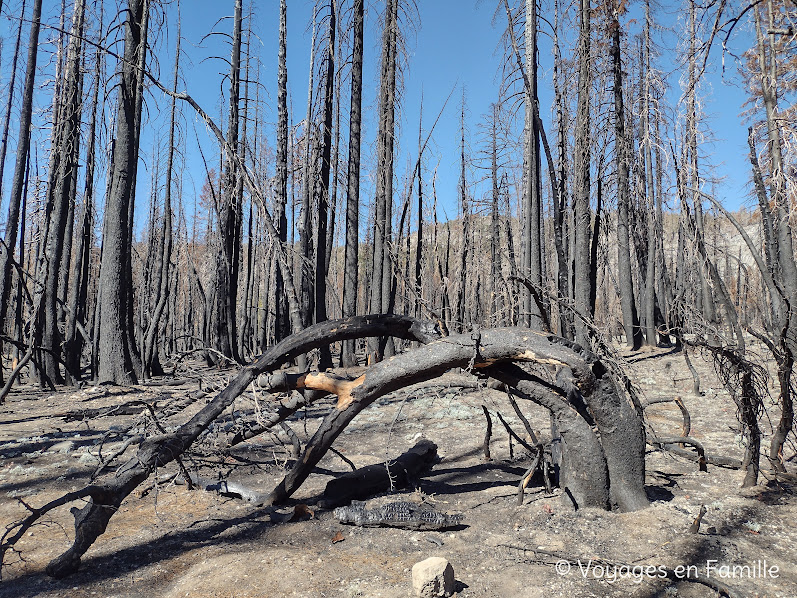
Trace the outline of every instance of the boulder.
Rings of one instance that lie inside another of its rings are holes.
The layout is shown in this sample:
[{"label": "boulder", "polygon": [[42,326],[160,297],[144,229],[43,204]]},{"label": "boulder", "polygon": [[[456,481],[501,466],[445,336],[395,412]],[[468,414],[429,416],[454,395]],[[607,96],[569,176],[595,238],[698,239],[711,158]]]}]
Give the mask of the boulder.
[{"label": "boulder", "polygon": [[431,557],[423,561],[416,563],[412,569],[413,590],[418,598],[434,598],[451,596],[454,592],[454,584],[455,580],[453,566],[443,557]]}]

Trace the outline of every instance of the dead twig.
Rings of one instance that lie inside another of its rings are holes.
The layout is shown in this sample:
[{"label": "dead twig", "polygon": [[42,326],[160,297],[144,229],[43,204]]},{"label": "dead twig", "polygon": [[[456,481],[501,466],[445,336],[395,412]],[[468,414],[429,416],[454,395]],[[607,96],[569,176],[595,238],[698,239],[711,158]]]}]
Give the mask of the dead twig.
[{"label": "dead twig", "polygon": [[357,467],[353,462],[333,447],[330,447],[330,451],[336,455],[342,460],[350,467],[352,471],[356,471]]},{"label": "dead twig", "polygon": [[676,396],[673,400],[679,408],[682,414],[683,419],[682,432],[681,436],[688,437],[691,431],[691,420],[689,412],[680,396]]},{"label": "dead twig", "polygon": [[510,436],[514,439],[531,453],[535,452],[537,449],[537,447],[531,445],[527,442],[518,436],[516,432],[514,432],[499,412],[496,412],[498,418]]},{"label": "dead twig", "polygon": [[707,512],[707,510],[705,506],[701,504],[698,516],[694,520],[690,526],[689,531],[690,534],[697,534],[699,531],[701,523],[703,518]]},{"label": "dead twig", "polygon": [[695,448],[698,458],[699,469],[702,473],[707,471],[707,462],[705,450],[702,444],[693,438],[682,436],[683,437],[661,438],[653,438],[648,442],[652,445],[662,449],[667,450],[665,445],[674,444],[689,445]]},{"label": "dead twig", "polygon": [[492,432],[492,420],[488,410],[486,406],[482,405],[482,408],[486,419],[487,425],[484,438],[482,447],[484,456],[484,461],[491,461],[490,443]]},{"label": "dead twig", "polygon": [[539,446],[537,453],[531,466],[526,471],[520,481],[518,486],[517,503],[518,506],[522,505],[523,503],[525,489],[542,461],[543,461],[542,457],[544,451],[542,446]]},{"label": "dead twig", "polygon": [[523,424],[529,437],[529,438],[534,445],[538,445],[538,440],[528,420],[524,415],[520,409],[512,393],[508,391],[507,395],[509,402],[516,414]]}]

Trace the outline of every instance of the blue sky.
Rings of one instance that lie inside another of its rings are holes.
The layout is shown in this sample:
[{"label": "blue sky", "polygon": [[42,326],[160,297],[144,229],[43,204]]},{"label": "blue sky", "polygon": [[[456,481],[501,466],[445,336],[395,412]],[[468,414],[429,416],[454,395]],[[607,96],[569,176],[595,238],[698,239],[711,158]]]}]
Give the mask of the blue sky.
[{"label": "blue sky", "polygon": [[[437,190],[448,216],[456,216],[456,196],[459,177],[459,112],[463,85],[468,105],[469,119],[468,127],[472,138],[476,135],[476,123],[498,96],[497,68],[499,55],[495,53],[501,32],[491,26],[492,9],[485,3],[477,4],[424,0],[419,3],[420,25],[408,34],[408,53],[403,81],[403,104],[398,114],[400,131],[396,164],[398,177],[402,176],[410,160],[416,160],[419,107],[423,93],[425,136],[452,90],[456,88],[435,130],[425,162],[430,171],[439,163]],[[312,16],[312,1],[290,0],[288,4],[288,76],[294,123],[303,119],[306,108],[311,31],[307,28]],[[364,80],[364,160],[371,165],[376,128],[373,116],[377,110],[378,67],[381,48],[379,25],[381,3],[367,1]],[[266,125],[272,127],[275,120],[278,0],[260,3],[255,19],[255,27],[262,41],[260,53],[264,61],[262,79],[268,90]],[[197,41],[220,18],[232,10],[225,3],[200,1],[191,3],[204,9],[192,10],[184,16],[184,36]],[[218,72],[225,66],[219,61],[199,65],[196,58],[194,68],[205,73],[202,77],[186,73],[188,90],[204,105],[215,106],[218,98]],[[363,180],[363,200],[370,203],[369,180]],[[214,85],[197,84],[200,79],[213,79]],[[452,15],[452,7],[465,8],[461,10]],[[203,51],[192,49],[192,53],[199,56]],[[348,102],[341,109],[348,112]]]},{"label": "blue sky", "polygon": [[[499,97],[499,68],[503,59],[500,41],[506,22],[502,8],[494,17],[497,2],[482,0],[418,0],[418,15],[407,35],[407,67],[403,80],[403,96],[399,119],[396,191],[402,190],[401,177],[417,154],[418,111],[423,93],[425,132],[430,127],[452,89],[456,88],[436,128],[425,159],[426,177],[437,167],[437,189],[441,207],[449,217],[456,217],[459,173],[459,111],[463,87],[466,95],[468,142],[473,157],[479,149],[478,123]],[[747,125],[739,115],[746,96],[733,81],[736,67],[727,55],[724,81],[719,72],[720,46],[716,47],[701,92],[705,111],[704,128],[711,131],[714,140],[702,148],[713,168],[711,176],[722,180],[712,189],[725,204],[734,209],[747,200],[749,173],[746,139]],[[293,123],[302,120],[306,104],[312,0],[288,0],[288,71]],[[383,2],[366,1],[364,157],[367,169],[373,162],[373,151],[380,42],[379,19]],[[268,91],[263,120],[266,127],[273,127],[275,108],[278,0],[258,1],[253,25],[262,43],[259,53],[263,61],[262,80]],[[188,91],[210,108],[217,106],[220,74],[227,66],[217,60],[200,63],[201,57],[219,53],[217,38],[208,49],[185,47],[193,57],[194,67],[184,70]],[[233,3],[196,0],[184,4],[184,37],[196,43],[219,19],[231,13]],[[667,6],[657,9],[656,18],[667,29],[659,36],[663,70],[675,69],[675,30],[683,26],[677,6]],[[545,30],[540,34],[541,110],[549,131],[552,96],[550,80],[552,57]],[[623,25],[632,34],[640,30],[639,8],[633,6]],[[675,104],[680,94],[676,72],[671,75],[671,101]],[[363,180],[363,201],[370,202],[370,183]],[[217,30],[229,31],[230,21],[219,23]],[[471,181],[481,176],[478,171],[468,169]],[[547,16],[548,2],[543,2],[543,16]]]}]

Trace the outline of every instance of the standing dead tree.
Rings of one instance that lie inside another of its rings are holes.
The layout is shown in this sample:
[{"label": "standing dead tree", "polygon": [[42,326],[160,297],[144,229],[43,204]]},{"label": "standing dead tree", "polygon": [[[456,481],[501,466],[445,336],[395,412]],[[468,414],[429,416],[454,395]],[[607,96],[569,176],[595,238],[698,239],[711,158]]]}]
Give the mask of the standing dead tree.
[{"label": "standing dead tree", "polygon": [[[771,335],[760,333],[748,328],[749,332],[765,344],[775,359],[779,388],[778,402],[781,412],[777,427],[771,439],[768,458],[773,471],[786,472],[783,457],[783,447],[793,428],[794,413],[792,379],[794,364],[794,348],[790,297],[794,296],[794,286],[789,287],[789,278],[782,274],[785,268],[772,267],[776,260],[790,261],[777,244],[769,220],[763,217],[764,236],[778,249],[772,251],[773,257],[767,254],[768,244],[764,248],[764,252],[756,245],[740,222],[717,201],[710,197],[714,205],[736,229],[744,241],[756,265],[769,299],[770,311],[773,316]],[[755,383],[756,366],[732,355],[717,359],[715,350],[715,362],[724,382],[739,380],[742,393],[735,392],[733,387],[728,387],[739,408],[742,421],[757,430],[757,418],[761,405],[760,396],[766,392],[766,383]],[[769,201],[760,170],[751,128],[748,141],[750,145],[750,156],[756,192],[764,215]],[[757,479],[760,438],[751,437],[744,463],[747,471],[744,485],[754,485]]]},{"label": "standing dead tree", "polygon": [[521,289],[523,319],[528,326],[537,329],[541,329],[543,317],[540,313],[542,309],[533,298],[532,288],[541,286],[543,278],[543,263],[542,259],[544,248],[542,222],[542,194],[540,148],[541,121],[539,120],[537,36],[538,30],[537,0],[525,0],[524,38],[525,42],[525,65],[521,62],[520,53],[514,32],[515,21],[507,1],[503,3],[507,18],[507,30],[524,84],[525,122],[525,133],[523,159],[524,166],[523,189],[521,216],[521,267],[522,275],[530,280],[533,286]]},{"label": "standing dead tree", "polygon": [[220,250],[216,255],[216,267],[213,294],[216,300],[212,313],[212,340],[214,347],[227,357],[240,361],[237,349],[236,312],[240,256],[242,198],[238,193],[238,159],[241,153],[240,142],[240,88],[242,33],[242,0],[235,0],[234,25],[230,64],[229,106],[226,143],[223,147],[224,163],[223,185],[218,215],[218,226]]},{"label": "standing dead tree", "polygon": [[[344,280],[342,312],[344,316],[354,316],[357,310],[359,255],[360,161],[361,141],[362,99],[364,36],[364,0],[356,0],[354,4],[353,46],[351,80],[351,97],[349,141],[345,236]],[[343,343],[341,355],[342,366],[356,365],[355,347],[353,342]]]},{"label": "standing dead tree", "polygon": [[[577,94],[576,122],[574,135],[573,216],[573,233],[574,245],[572,249],[573,271],[573,298],[576,309],[583,313],[591,313],[593,287],[591,273],[595,265],[592,260],[590,250],[593,233],[591,222],[590,200],[591,178],[590,168],[591,158],[590,129],[591,57],[591,8],[589,0],[580,0],[579,19]],[[588,343],[588,329],[577,319],[575,323],[576,340],[583,343]]]},{"label": "standing dead tree", "polygon": [[[648,506],[644,488],[645,433],[639,413],[621,392],[609,369],[590,352],[567,340],[522,328],[491,329],[442,338],[437,324],[397,315],[372,315],[318,323],[282,341],[243,369],[219,395],[178,429],[145,439],[134,457],[119,468],[110,480],[68,493],[32,511],[27,518],[10,527],[0,542],[0,559],[49,511],[77,500],[86,500],[84,507],[72,511],[75,517],[75,543],[47,566],[47,573],[60,578],[76,571],[83,555],[105,530],[112,516],[130,493],[156,470],[179,458],[254,380],[270,391],[304,390],[300,399],[287,399],[276,404],[266,420],[271,426],[281,422],[303,406],[327,394],[337,395],[338,401],[316,431],[296,464],[264,501],[270,504],[282,502],[296,491],[354,417],[381,396],[409,385],[435,378],[454,367],[466,368],[478,377],[492,376],[513,389],[515,395],[545,406],[559,426],[563,442],[563,498],[575,508],[589,507],[606,508],[613,504],[626,512]],[[421,342],[423,346],[370,366],[359,378],[349,380],[327,372],[289,372],[278,368],[313,349],[350,339],[388,336]],[[511,362],[524,362],[559,368],[555,383],[547,381]],[[597,427],[597,434],[583,414],[574,405],[585,401]]]},{"label": "standing dead tree", "polygon": [[[373,274],[370,299],[371,311],[375,313],[387,313],[389,304],[394,272],[390,249],[392,238],[394,159],[394,137],[397,84],[396,80],[399,26],[399,0],[386,0],[382,45],[380,84],[378,111],[377,160],[376,184],[374,204]],[[375,361],[392,353],[392,344],[385,339],[369,344],[369,353]]]},{"label": "standing dead tree", "polygon": [[[334,0],[330,0],[329,5],[327,40],[327,49],[324,68],[322,126],[320,157],[320,185],[315,186],[315,206],[317,213],[314,290],[315,288],[315,323],[327,320],[326,296],[327,292],[326,280],[328,257],[326,253],[330,204],[330,182],[331,168],[335,58],[336,28],[337,8]],[[321,367],[331,367],[332,362],[331,354],[327,348],[321,348]]]},{"label": "standing dead tree", "polygon": [[52,134],[44,228],[37,268],[37,276],[44,289],[44,307],[35,325],[34,342],[44,349],[39,359],[42,366],[38,371],[40,382],[43,386],[63,383],[59,362],[62,342],[58,304],[63,298],[66,280],[61,282],[69,268],[80,140],[83,76],[81,68],[83,27],[85,12],[85,1],[75,0],[71,30],[64,68],[64,82],[57,82],[56,88],[61,95],[55,98],[54,105],[59,108],[55,114]]},{"label": "standing dead tree", "polygon": [[713,353],[715,370],[737,406],[739,418],[742,424],[746,443],[742,469],[746,470],[742,487],[753,487],[757,484],[761,443],[761,433],[758,422],[763,409],[763,398],[767,393],[767,373],[762,367],[750,362],[738,348],[721,347],[717,348],[709,345],[707,349]]},{"label": "standing dead tree", "polygon": [[[13,56],[11,63],[10,76],[10,80],[8,84],[8,94],[3,121],[2,132],[0,135],[0,197],[3,197],[3,177],[8,146],[9,138],[9,130],[11,122],[11,113],[14,101],[19,54],[21,43],[24,19],[19,19]],[[26,8],[26,0],[23,0],[20,11],[24,16]]]},{"label": "standing dead tree", "polygon": [[124,26],[125,38],[117,104],[116,133],[104,213],[103,246],[99,278],[99,328],[95,335],[97,339],[98,373],[99,382],[130,383],[137,380],[136,372],[141,371],[133,337],[131,312],[133,302],[131,261],[134,196],[139,148],[140,130],[149,5],[148,0],[130,0]]},{"label": "standing dead tree", "polygon": [[[687,121],[686,126],[687,141],[684,150],[684,167],[688,176],[694,214],[694,219],[696,228],[701,237],[705,238],[703,210],[703,198],[701,194],[702,181],[699,171],[698,137],[699,107],[697,100],[697,90],[699,79],[696,66],[698,33],[697,22],[697,4],[694,0],[690,0],[689,5],[688,30],[688,78],[686,90]],[[710,282],[707,277],[703,265],[696,270],[700,286],[695,298],[700,311],[710,326],[716,322],[715,311],[715,301],[711,291]]]},{"label": "standing dead tree", "polygon": [[[81,324],[89,319],[88,300],[89,294],[91,257],[95,217],[95,178],[99,99],[102,69],[102,53],[98,47],[95,52],[95,65],[90,107],[90,119],[87,133],[82,213],[75,229],[77,247],[71,277],[72,281],[67,300],[67,318],[64,337],[64,358],[67,382],[74,383],[81,379],[81,359],[85,345],[91,346],[91,339],[88,335],[78,334]],[[101,8],[97,30],[102,31],[103,12]],[[95,363],[93,355],[90,362]]]},{"label": "standing dead tree", "polygon": [[[169,298],[169,289],[171,258],[173,245],[172,234],[172,203],[171,199],[174,164],[176,116],[176,99],[172,96],[170,104],[170,119],[167,152],[166,176],[164,198],[162,231],[158,237],[159,245],[156,257],[154,281],[155,292],[153,313],[145,332],[142,353],[142,379],[162,371],[158,357],[156,342],[156,336],[162,325],[161,321]],[[178,82],[181,32],[179,13],[180,8],[178,0],[178,24],[172,88],[176,91]]]},{"label": "standing dead tree", "polygon": [[629,179],[629,140],[626,133],[623,91],[623,76],[620,45],[621,27],[619,18],[622,9],[616,0],[611,9],[611,18],[609,24],[611,41],[610,52],[613,78],[615,149],[617,165],[617,257],[623,325],[625,332],[627,346],[637,351],[643,342],[634,295],[634,288],[631,265],[629,221],[630,194]]},{"label": "standing dead tree", "polygon": [[[280,6],[277,111],[278,116],[277,129],[275,176],[276,191],[275,218],[279,244],[284,248],[287,242],[288,223],[286,211],[288,203],[288,141],[287,72],[287,5],[285,0],[281,0]],[[275,335],[278,342],[288,335],[289,327],[282,273],[278,267],[275,272],[274,287],[275,304],[277,303],[275,329]]]},{"label": "standing dead tree", "polygon": [[0,245],[0,323],[5,321],[12,283],[11,271],[19,227],[20,207],[23,201],[23,192],[25,188],[26,176],[29,160],[31,120],[32,116],[34,88],[38,55],[38,46],[42,1],[36,0],[33,5],[28,47],[27,62],[21,108],[19,116],[19,130],[15,164],[10,193],[8,213],[3,241]]}]

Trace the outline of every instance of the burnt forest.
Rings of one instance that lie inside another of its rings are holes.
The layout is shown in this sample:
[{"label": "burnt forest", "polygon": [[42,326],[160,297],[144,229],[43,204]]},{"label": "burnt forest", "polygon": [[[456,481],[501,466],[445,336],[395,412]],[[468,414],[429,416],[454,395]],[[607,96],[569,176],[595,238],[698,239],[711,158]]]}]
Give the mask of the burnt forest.
[{"label": "burnt forest", "polygon": [[797,595],[797,444],[794,427],[797,330],[797,3],[793,0],[272,0],[0,0],[0,598],[122,597],[535,598],[792,598]]}]

